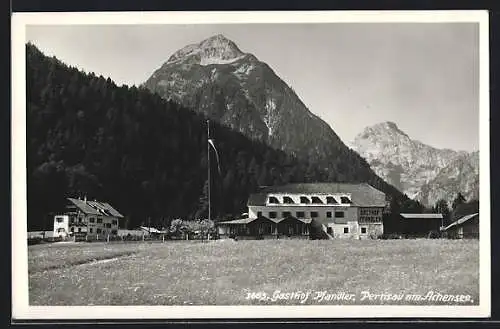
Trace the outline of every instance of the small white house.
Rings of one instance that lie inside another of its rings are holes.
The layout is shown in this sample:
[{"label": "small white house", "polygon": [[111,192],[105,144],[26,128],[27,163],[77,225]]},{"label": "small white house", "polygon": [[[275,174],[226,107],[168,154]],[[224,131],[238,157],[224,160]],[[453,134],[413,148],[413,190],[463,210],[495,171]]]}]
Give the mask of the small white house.
[{"label": "small white house", "polygon": [[56,237],[60,237],[64,239],[64,238],[68,237],[70,232],[69,225],[69,216],[67,215],[57,215],[54,217],[54,221],[53,236]]},{"label": "small white house", "polygon": [[118,235],[119,221],[123,216],[107,202],[91,201],[84,199],[67,198],[66,212],[54,216],[54,236],[59,236],[64,238],[68,236],[77,236],[85,238],[95,239]]}]

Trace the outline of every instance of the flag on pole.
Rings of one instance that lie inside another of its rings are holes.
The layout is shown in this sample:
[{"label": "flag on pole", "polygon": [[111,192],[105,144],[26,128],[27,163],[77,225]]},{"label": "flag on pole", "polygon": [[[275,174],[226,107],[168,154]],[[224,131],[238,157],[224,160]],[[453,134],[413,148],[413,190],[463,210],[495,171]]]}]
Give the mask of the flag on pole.
[{"label": "flag on pole", "polygon": [[220,161],[217,149],[216,148],[213,139],[208,139],[208,142],[212,147],[215,153],[217,162],[217,166],[219,174],[221,175]]}]

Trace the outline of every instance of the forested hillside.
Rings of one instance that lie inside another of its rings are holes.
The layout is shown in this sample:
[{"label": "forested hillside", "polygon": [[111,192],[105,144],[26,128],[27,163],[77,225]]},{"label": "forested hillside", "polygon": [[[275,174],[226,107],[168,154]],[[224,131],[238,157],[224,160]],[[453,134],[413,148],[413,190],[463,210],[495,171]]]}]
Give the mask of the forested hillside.
[{"label": "forested hillside", "polygon": [[[206,118],[175,103],[167,101],[143,88],[118,86],[109,79],[79,71],[43,54],[33,44],[27,44],[27,168],[28,190],[28,229],[38,229],[49,222],[52,214],[61,210],[66,197],[86,197],[109,202],[127,217],[126,226],[131,227],[150,220],[152,225],[178,218],[198,218],[206,216],[207,145]],[[248,195],[259,186],[292,182],[327,181],[331,174],[304,160],[300,160],[257,141],[252,141],[228,128],[212,123],[210,132],[220,155],[220,173],[214,164],[212,174],[214,213],[218,217],[245,212]],[[369,182],[402,203],[409,200],[379,178]],[[346,175],[352,171],[346,168],[343,181],[360,181],[358,177]]]}]

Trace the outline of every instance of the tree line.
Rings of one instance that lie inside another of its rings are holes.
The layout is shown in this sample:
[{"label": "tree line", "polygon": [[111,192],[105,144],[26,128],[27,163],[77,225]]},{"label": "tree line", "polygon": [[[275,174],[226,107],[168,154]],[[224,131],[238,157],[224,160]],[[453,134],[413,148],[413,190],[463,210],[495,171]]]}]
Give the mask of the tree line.
[{"label": "tree line", "polygon": [[450,206],[447,201],[443,199],[438,200],[432,209],[432,212],[437,213],[442,213],[444,221],[444,226],[446,226],[466,215],[480,212],[479,211],[479,200],[474,199],[467,201],[460,191],[453,200]]}]

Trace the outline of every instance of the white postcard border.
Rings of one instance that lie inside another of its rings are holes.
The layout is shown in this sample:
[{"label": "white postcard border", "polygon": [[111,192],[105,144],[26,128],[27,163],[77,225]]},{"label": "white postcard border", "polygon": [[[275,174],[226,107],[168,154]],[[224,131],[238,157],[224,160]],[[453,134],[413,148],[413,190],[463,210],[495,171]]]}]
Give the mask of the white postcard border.
[{"label": "white postcard border", "polygon": [[[51,320],[78,319],[180,319],[295,318],[404,318],[408,317],[431,318],[448,317],[452,318],[481,317],[490,317],[491,300],[490,212],[489,105],[489,31],[487,11],[369,11],[343,12],[337,11],[275,12],[136,12],[54,13],[12,13],[12,123],[12,201],[12,318],[18,320],[41,319]],[[480,210],[481,214],[480,231],[480,301],[478,306],[329,306],[325,305],[313,306],[136,306],[29,306],[28,285],[26,186],[26,132],[25,25],[110,24],[167,24],[298,23],[340,23],[413,22],[427,23],[476,22],[480,24],[480,95]]]}]

